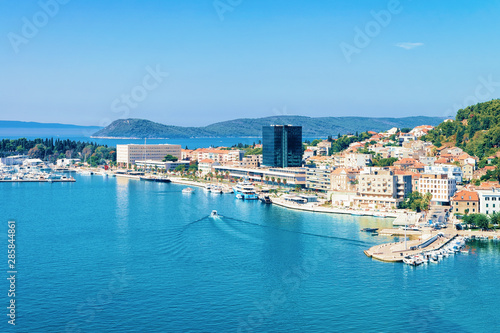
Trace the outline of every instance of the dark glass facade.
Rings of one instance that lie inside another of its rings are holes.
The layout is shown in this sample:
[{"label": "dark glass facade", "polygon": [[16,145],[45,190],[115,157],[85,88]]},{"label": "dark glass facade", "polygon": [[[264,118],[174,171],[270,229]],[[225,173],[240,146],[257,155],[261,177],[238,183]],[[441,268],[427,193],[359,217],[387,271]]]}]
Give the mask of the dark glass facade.
[{"label": "dark glass facade", "polygon": [[263,138],[263,165],[271,167],[300,167],[302,163],[303,150],[302,147],[302,126],[278,125],[274,125],[272,126],[263,126],[262,134]]}]

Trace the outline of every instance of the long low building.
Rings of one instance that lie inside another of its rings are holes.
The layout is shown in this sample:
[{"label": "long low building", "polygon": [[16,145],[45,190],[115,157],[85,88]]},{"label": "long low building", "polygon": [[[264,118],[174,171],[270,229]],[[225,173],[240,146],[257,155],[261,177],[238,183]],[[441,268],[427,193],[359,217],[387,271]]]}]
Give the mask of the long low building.
[{"label": "long low building", "polygon": [[151,145],[153,144],[146,144],[142,145],[138,144],[128,144],[126,145],[117,145],[117,163],[127,166],[129,164],[134,164],[137,160],[146,161],[162,161],[166,155],[171,155],[178,158],[180,161],[181,157],[181,145],[163,144]]},{"label": "long low building", "polygon": [[168,161],[164,162],[160,161],[156,161],[148,160],[146,161],[136,161],[135,164],[139,167],[144,167],[152,169],[156,168],[169,171],[169,170],[173,170],[176,168],[181,165],[185,168],[189,168],[190,161],[174,161],[176,162]]},{"label": "long low building", "polygon": [[247,179],[253,182],[261,182],[272,185],[294,186],[298,185],[302,187],[306,186],[306,172],[305,168],[298,167],[294,168],[245,168],[226,166],[213,166],[214,171],[218,171],[223,174],[227,174],[230,178],[239,179],[237,178]]}]

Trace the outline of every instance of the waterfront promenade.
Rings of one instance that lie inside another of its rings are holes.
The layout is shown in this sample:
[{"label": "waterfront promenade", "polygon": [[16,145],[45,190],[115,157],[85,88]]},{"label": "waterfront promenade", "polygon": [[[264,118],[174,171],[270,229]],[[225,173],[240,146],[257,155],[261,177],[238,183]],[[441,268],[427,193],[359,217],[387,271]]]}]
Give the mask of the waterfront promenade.
[{"label": "waterfront promenade", "polygon": [[368,210],[343,209],[341,208],[329,207],[323,206],[316,202],[300,204],[293,202],[277,197],[270,197],[273,204],[287,208],[292,209],[304,211],[325,213],[336,214],[343,214],[359,216],[370,216],[392,218],[401,218],[407,215],[403,212],[395,212],[397,211],[384,212]]}]

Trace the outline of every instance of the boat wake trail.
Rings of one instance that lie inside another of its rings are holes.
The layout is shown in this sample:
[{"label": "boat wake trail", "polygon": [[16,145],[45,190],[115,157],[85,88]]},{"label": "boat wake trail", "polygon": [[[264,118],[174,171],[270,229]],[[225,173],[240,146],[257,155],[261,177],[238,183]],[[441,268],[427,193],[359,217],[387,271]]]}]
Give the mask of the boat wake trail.
[{"label": "boat wake trail", "polygon": [[228,219],[239,222],[252,225],[275,230],[290,233],[300,234],[310,236],[322,238],[332,239],[345,241],[358,246],[365,246],[369,245],[369,243],[362,241],[346,238],[334,236],[323,235],[306,232],[297,231],[279,228],[277,227],[255,223],[234,218],[226,217],[226,219]]},{"label": "boat wake trail", "polygon": [[195,221],[189,223],[182,228],[181,233],[182,233],[188,228],[194,224],[201,222],[210,218],[207,216],[205,216]]}]

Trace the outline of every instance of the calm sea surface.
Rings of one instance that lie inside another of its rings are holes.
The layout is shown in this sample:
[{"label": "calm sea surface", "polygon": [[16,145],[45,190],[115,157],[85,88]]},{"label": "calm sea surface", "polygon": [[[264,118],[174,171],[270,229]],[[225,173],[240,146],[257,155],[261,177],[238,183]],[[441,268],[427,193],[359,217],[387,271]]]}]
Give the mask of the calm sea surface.
[{"label": "calm sea surface", "polygon": [[[438,264],[414,268],[403,265],[378,262],[366,257],[362,252],[373,245],[394,239],[359,232],[362,227],[389,227],[390,219],[307,213],[235,199],[233,195],[214,195],[198,189],[191,196],[181,193],[183,186],[117,178],[75,175],[76,183],[0,184],[1,240],[0,251],[3,255],[3,276],[7,277],[7,219],[15,219],[17,224],[16,332],[332,332],[343,331],[376,332],[493,332],[500,328],[498,275],[500,264],[500,244],[491,242],[472,243],[473,254],[452,256]],[[8,282],[2,277],[0,285],[2,316],[0,331],[15,331],[7,324]],[[224,217],[214,219],[207,217],[214,208]]]}]

